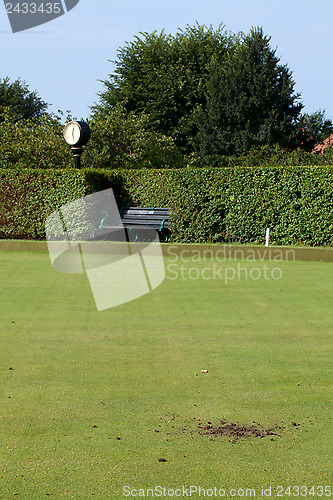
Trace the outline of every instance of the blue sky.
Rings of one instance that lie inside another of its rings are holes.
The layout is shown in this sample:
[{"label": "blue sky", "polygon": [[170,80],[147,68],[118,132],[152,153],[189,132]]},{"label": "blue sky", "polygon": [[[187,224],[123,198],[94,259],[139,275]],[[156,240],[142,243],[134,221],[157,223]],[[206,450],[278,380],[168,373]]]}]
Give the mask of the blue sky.
[{"label": "blue sky", "polygon": [[333,97],[332,86],[333,68],[331,63],[333,42],[333,0],[281,0],[274,2],[267,0],[207,0],[199,2],[186,0],[170,0],[164,3],[150,0],[126,0],[115,2],[111,0],[80,0],[79,4],[65,15],[37,28],[14,34],[11,31],[4,4],[0,4],[0,77],[8,76],[12,80],[20,77],[28,83],[31,90],[37,90],[41,98],[52,105],[49,111],[70,110],[75,118],[87,118],[90,113],[89,107],[98,100],[97,94],[103,87],[99,80],[105,80],[114,67],[109,61],[117,58],[117,50],[139,33],[164,30],[175,35],[178,28],[184,28],[187,24],[192,25],[197,21],[201,24],[211,25],[215,28],[221,23],[232,32],[248,32],[252,26],[262,26],[265,34],[271,36],[271,46],[277,49],[277,54],[292,70],[297,92],[301,93],[305,112],[313,112],[319,109],[325,110],[326,116],[333,120]]}]

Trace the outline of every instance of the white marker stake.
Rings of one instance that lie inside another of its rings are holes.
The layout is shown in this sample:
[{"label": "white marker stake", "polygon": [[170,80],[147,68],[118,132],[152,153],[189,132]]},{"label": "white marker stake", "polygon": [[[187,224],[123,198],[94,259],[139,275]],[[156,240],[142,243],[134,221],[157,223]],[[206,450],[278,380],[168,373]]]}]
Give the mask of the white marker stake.
[{"label": "white marker stake", "polygon": [[266,238],[265,247],[268,247],[269,245],[269,234],[270,230],[268,227],[266,230]]}]

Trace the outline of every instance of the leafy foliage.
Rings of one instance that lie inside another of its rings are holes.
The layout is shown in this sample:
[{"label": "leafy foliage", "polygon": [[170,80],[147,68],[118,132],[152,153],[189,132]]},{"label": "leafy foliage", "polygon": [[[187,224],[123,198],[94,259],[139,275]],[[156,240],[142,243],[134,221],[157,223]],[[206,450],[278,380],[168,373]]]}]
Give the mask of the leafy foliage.
[{"label": "leafy foliage", "polygon": [[36,91],[30,91],[27,83],[18,79],[11,83],[7,76],[6,78],[0,79],[0,114],[2,114],[6,109],[12,121],[38,119],[46,111],[48,104],[39,97]]},{"label": "leafy foliage", "polygon": [[324,111],[320,110],[310,114],[306,113],[301,116],[300,121],[300,125],[304,133],[305,139],[304,143],[303,148],[311,151],[316,143],[320,143],[330,136],[333,132],[333,124],[331,120],[326,118]]},{"label": "leafy foliage", "polygon": [[275,51],[270,46],[270,37],[265,36],[261,28],[254,28],[246,35],[241,33],[236,35],[226,31],[222,24],[217,30],[198,25],[179,30],[175,36],[162,33],[142,33],[118,51],[115,71],[104,83],[105,89],[100,95],[100,101],[94,112],[108,116],[120,103],[125,114],[134,113],[137,118],[144,116],[143,128],[172,138],[176,147],[192,161],[193,154],[201,158],[200,163],[206,166],[222,165],[226,156],[242,156],[253,147],[277,144],[284,148],[311,150],[311,144],[331,130],[332,123],[320,111],[311,115],[301,115],[302,105],[299,94],[295,93],[292,74],[287,65],[282,65]]},{"label": "leafy foliage", "polygon": [[294,93],[294,84],[288,67],[279,63],[279,59],[269,45],[270,38],[264,35],[261,28],[251,30],[250,34],[242,37],[229,53],[226,63],[222,64],[217,60],[213,60],[210,66],[210,78],[208,82],[207,106],[201,110],[198,116],[199,133],[198,138],[198,149],[206,164],[212,165],[217,163],[221,155],[242,155],[253,146],[279,144],[284,147],[296,147],[300,142],[300,129],[297,121],[303,106],[299,101],[299,95]]},{"label": "leafy foliage", "polygon": [[84,177],[79,175],[74,169],[37,169],[14,168],[10,169],[0,169],[0,191],[1,195],[0,212],[0,238],[21,239],[45,239],[45,221],[47,216],[63,204],[85,195],[88,190],[87,184]]},{"label": "leafy foliage", "polygon": [[185,242],[219,242],[264,243],[266,227],[270,227],[272,244],[284,245],[295,244],[321,246],[333,244],[333,170],[331,166],[305,166],[301,167],[245,167],[162,169],[84,169],[80,171],[72,169],[16,169],[0,170],[0,237],[44,239],[44,221],[49,214],[63,204],[92,192],[113,187],[118,205],[155,206],[169,206],[172,210],[172,241]]},{"label": "leafy foliage", "polygon": [[156,132],[147,128],[148,117],[141,113],[138,117],[134,112],[126,113],[122,105],[118,104],[113,107],[109,113],[96,113],[90,123],[92,134],[91,140],[87,147],[83,158],[86,166],[101,168],[138,168],[147,167],[151,168],[170,167],[176,168],[183,166],[184,162],[183,158],[176,147],[172,138]]},{"label": "leafy foliage", "polygon": [[0,147],[0,167],[4,168],[13,167],[20,168],[62,168],[74,165],[71,151],[64,141],[62,133],[63,127],[60,116],[51,116],[47,114],[41,115],[37,123],[31,119],[24,121],[13,122],[10,108],[6,108],[0,116],[0,134],[1,138]]},{"label": "leafy foliage", "polygon": [[[314,154],[306,151],[300,148],[294,149],[289,149],[283,148],[277,144],[273,144],[272,146],[267,145],[259,146],[252,146],[250,150],[243,155],[239,156],[224,156],[219,157],[218,167],[227,166],[231,166],[235,167],[240,166],[255,167],[270,167],[283,166],[288,167],[292,166],[317,165],[332,165],[333,161],[333,148],[327,148],[323,155]],[[194,155],[192,158],[193,165],[202,166],[202,162],[199,157]]]},{"label": "leafy foliage", "polygon": [[118,103],[122,103],[127,112],[144,113],[148,118],[147,127],[161,133],[172,137],[183,153],[192,151],[191,141],[196,129],[194,117],[197,106],[206,102],[205,92],[208,73],[208,63],[214,55],[219,61],[225,57],[236,36],[227,33],[222,25],[215,31],[210,27],[197,25],[192,27],[187,26],[185,30],[179,30],[175,36],[167,35],[163,32],[143,33],[118,51],[118,61],[114,61],[117,70],[104,82],[106,90],[100,94],[100,104],[95,108],[107,112]]}]

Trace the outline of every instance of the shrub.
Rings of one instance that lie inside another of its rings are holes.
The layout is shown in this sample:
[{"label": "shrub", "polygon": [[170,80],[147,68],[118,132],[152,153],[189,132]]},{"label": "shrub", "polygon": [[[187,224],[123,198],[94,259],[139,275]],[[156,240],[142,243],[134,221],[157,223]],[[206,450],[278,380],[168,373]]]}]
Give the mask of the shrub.
[{"label": "shrub", "polygon": [[61,168],[68,167],[73,165],[73,157],[69,147],[65,143],[62,133],[63,126],[60,117],[46,114],[40,117],[38,122],[32,120],[13,122],[9,113],[5,112],[1,115],[0,128],[0,134],[1,138],[0,147],[0,167],[5,168]]},{"label": "shrub", "polygon": [[163,169],[108,169],[58,170],[24,169],[0,170],[1,203],[0,208],[0,238],[26,238],[45,239],[44,222],[49,214],[63,204],[90,193],[112,187],[119,206],[124,205],[149,206],[169,206],[172,210],[172,240],[176,242],[227,242],[231,240],[243,243],[264,243],[266,227],[271,228],[271,242],[281,245],[299,244],[316,246],[333,245],[333,171],[331,166],[305,166],[301,167],[242,167]]},{"label": "shrub", "polygon": [[148,117],[142,114],[137,117],[134,113],[126,114],[122,106],[118,105],[107,113],[96,113],[89,124],[92,131],[92,137],[86,148],[86,152],[83,158],[86,167],[103,168],[173,168],[185,166],[183,157],[174,143],[173,139],[155,131],[146,129]]}]

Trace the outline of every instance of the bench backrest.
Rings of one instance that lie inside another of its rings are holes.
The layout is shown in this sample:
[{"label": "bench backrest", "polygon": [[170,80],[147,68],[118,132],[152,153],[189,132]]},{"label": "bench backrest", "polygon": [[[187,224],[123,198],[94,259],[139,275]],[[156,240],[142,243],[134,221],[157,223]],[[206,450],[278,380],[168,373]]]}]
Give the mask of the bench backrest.
[{"label": "bench backrest", "polygon": [[122,223],[125,227],[134,226],[148,226],[157,229],[168,228],[169,224],[170,214],[170,210],[167,208],[143,207],[123,207],[120,212]]}]

